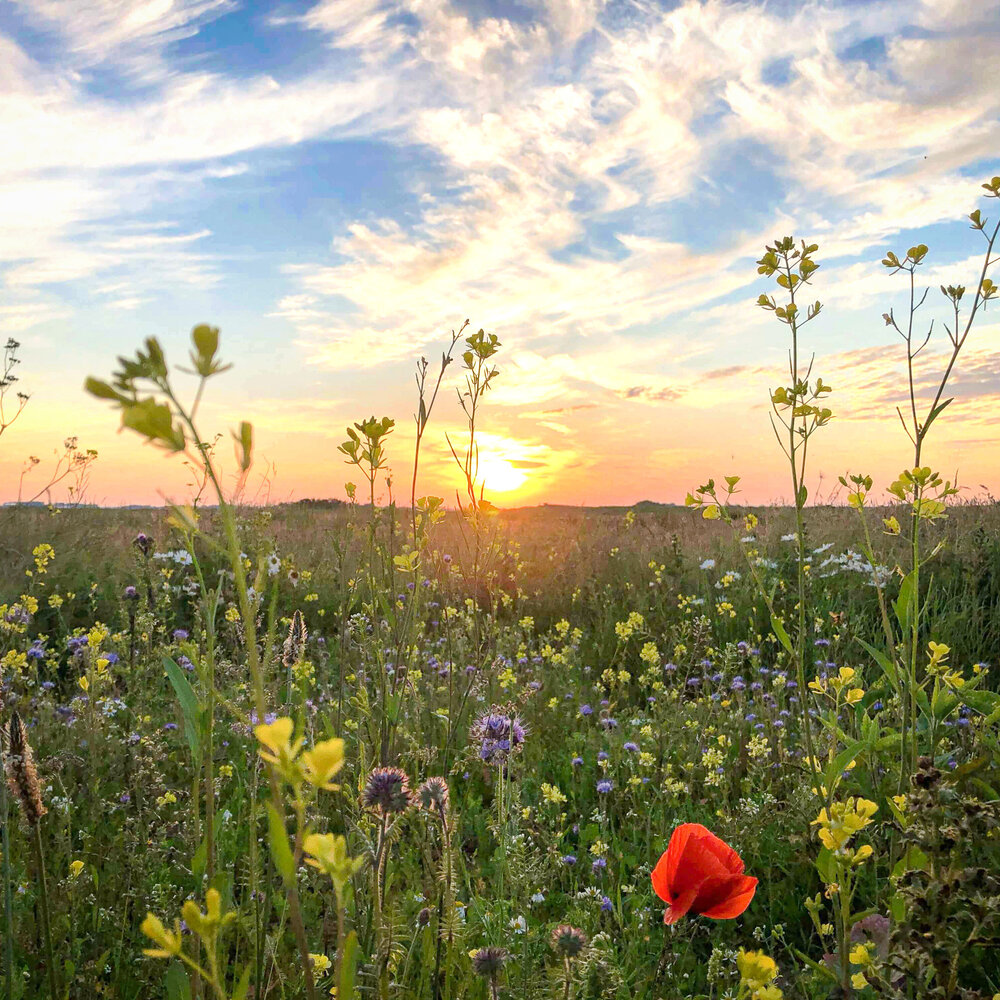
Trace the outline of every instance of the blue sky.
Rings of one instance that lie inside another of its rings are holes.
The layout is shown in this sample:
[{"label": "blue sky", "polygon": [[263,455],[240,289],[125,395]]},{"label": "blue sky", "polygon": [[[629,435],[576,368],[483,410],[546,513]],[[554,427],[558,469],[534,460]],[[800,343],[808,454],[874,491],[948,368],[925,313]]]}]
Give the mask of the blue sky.
[{"label": "blue sky", "polygon": [[[218,386],[206,415],[221,428],[245,416],[257,425],[261,459],[276,462],[278,496],[341,495],[344,472],[334,451],[347,422],[378,411],[398,419],[394,472],[405,479],[415,359],[435,356],[462,319],[500,334],[502,375],[487,416],[494,488],[522,501],[611,502],[678,498],[709,475],[742,470],[762,500],[785,492],[763,405],[784,364],[783,332],[752,307],[760,288],[753,264],[764,242],[791,232],[820,243],[817,291],[828,313],[808,330],[821,373],[836,386],[837,418],[815,456],[828,481],[859,463],[886,479],[906,463],[906,442],[891,411],[898,393],[899,351],[879,319],[901,289],[878,265],[885,248],[929,243],[928,282],[972,282],[981,248],[962,218],[980,202],[978,184],[1000,170],[1000,96],[995,81],[999,2],[654,3],[643,0],[404,0],[316,0],[273,4],[218,0],[10,0],[0,3],[0,117],[6,155],[0,173],[0,334],[20,339],[30,406],[0,447],[0,492],[8,496],[26,454],[47,455],[68,432],[102,451],[93,485],[97,499],[144,501],[183,492],[185,474],[114,434],[110,415],[79,390],[86,373],[104,374],[143,337],[156,334],[182,361],[186,334],[197,321],[218,324],[235,369]],[[940,460],[952,461],[958,441],[970,481],[998,487],[1000,331],[993,310],[973,331],[951,430],[940,431]],[[427,491],[447,492],[453,483],[442,431],[458,429],[460,413],[449,395],[430,444]]]}]

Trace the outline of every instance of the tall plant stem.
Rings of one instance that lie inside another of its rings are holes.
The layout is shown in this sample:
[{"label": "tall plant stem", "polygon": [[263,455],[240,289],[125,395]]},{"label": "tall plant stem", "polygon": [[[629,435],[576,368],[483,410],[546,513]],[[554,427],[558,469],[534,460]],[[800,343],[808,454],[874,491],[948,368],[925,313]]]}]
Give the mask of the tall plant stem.
[{"label": "tall plant stem", "polygon": [[4,904],[4,971],[6,1000],[13,1000],[12,984],[13,970],[13,932],[12,891],[10,861],[9,824],[10,818],[6,782],[3,778],[4,764],[2,750],[0,750],[0,823],[2,823],[2,869]]},{"label": "tall plant stem", "polygon": [[40,829],[40,824],[36,821],[32,826],[32,833],[31,837],[39,889],[39,899],[46,955],[47,975],[51,1000],[58,1000],[59,995],[58,991],[55,958],[52,940],[47,883]]},{"label": "tall plant stem", "polygon": [[[252,681],[255,706],[259,720],[263,720],[266,714],[266,702],[263,672],[257,641],[255,610],[250,601],[233,510],[226,498],[206,445],[201,438],[189,414],[180,405],[173,393],[168,390],[168,395],[190,431],[197,447],[216,494],[227,545],[229,559],[233,572],[239,610],[244,627],[247,659]],[[316,1000],[315,984],[307,939],[303,922],[297,885],[293,879],[286,889],[290,922],[296,939],[308,1000]],[[277,807],[283,801],[280,786],[274,768],[267,767],[272,802]],[[251,829],[255,830],[256,817],[251,817]]]}]

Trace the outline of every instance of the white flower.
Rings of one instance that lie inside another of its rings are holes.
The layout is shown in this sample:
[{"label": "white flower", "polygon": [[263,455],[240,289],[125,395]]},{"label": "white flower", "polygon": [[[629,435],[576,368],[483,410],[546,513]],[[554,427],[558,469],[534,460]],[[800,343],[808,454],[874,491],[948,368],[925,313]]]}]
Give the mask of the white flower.
[{"label": "white flower", "polygon": [[524,934],[527,929],[527,923],[524,915],[520,915],[510,920],[509,925],[517,934]]},{"label": "white flower", "polygon": [[703,561],[700,565],[701,570],[709,570],[714,569],[716,565],[716,560],[709,558]]},{"label": "white flower", "polygon": [[268,556],[267,563],[267,571],[269,576],[275,576],[280,569],[281,565],[280,559],[275,552]]},{"label": "white flower", "polygon": [[544,894],[541,892],[535,892],[531,897],[531,902],[534,904],[538,904],[544,902],[545,898]]}]

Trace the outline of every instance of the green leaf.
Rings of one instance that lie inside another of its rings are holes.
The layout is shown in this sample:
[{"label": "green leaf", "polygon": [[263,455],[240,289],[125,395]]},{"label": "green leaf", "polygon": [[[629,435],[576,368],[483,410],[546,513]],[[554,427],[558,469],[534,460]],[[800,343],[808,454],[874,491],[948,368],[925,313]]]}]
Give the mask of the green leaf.
[{"label": "green leaf", "polygon": [[858,740],[854,742],[839,753],[827,767],[824,778],[827,789],[832,789],[843,772],[867,747],[866,742]]},{"label": "green leaf", "polygon": [[164,981],[167,1000],[191,1000],[191,992],[189,979],[182,965],[178,962],[172,962],[167,968]]},{"label": "green leaf", "polygon": [[819,963],[797,949],[793,949],[795,955],[801,961],[815,972],[820,975],[835,983],[837,982],[836,974],[827,966]]},{"label": "green leaf", "polygon": [[797,501],[797,506],[804,507],[806,503],[808,495],[808,491],[806,486],[803,483],[799,488],[796,499]]},{"label": "green leaf", "polygon": [[836,867],[833,854],[829,849],[824,847],[820,850],[815,862],[815,866],[825,884],[831,884],[837,880]]},{"label": "green leaf", "polygon": [[931,412],[927,420],[923,426],[923,433],[926,433],[927,430],[935,420],[954,399],[950,398],[938,404]]},{"label": "green leaf", "polygon": [[780,621],[773,612],[771,615],[771,625],[775,635],[789,654],[793,653],[793,648],[790,638],[781,621]]},{"label": "green leaf", "polygon": [[916,570],[912,570],[902,580],[897,601],[893,605],[897,620],[903,630],[908,630],[912,623],[915,606],[915,586]]},{"label": "green leaf", "polygon": [[253,433],[252,424],[246,421],[242,421],[239,426],[239,432],[232,434],[236,443],[237,458],[242,472],[246,472],[252,464],[253,444]]},{"label": "green leaf", "polygon": [[886,655],[863,639],[859,637],[858,641],[880,667],[895,689],[899,691],[899,679],[897,675],[897,669]]},{"label": "green leaf", "polygon": [[232,1000],[245,1000],[248,994],[251,974],[253,966],[252,963],[248,963],[243,972],[237,985],[232,994]]},{"label": "green leaf", "polygon": [[201,763],[202,755],[200,725],[201,711],[202,707],[196,694],[181,669],[171,657],[163,657],[164,668],[181,705],[185,727],[185,733],[195,764]]},{"label": "green leaf", "polygon": [[929,860],[926,854],[915,846],[911,845],[903,856],[894,866],[891,873],[891,878],[898,878],[908,871],[915,870],[922,870],[926,869]]},{"label": "green leaf", "polygon": [[287,887],[294,883],[295,869],[294,860],[286,832],[284,820],[272,803],[268,803],[269,839],[270,852],[276,868]]},{"label": "green leaf", "polygon": [[204,874],[207,866],[208,842],[207,834],[205,835],[196,851],[192,859],[192,872],[196,878],[200,880]]},{"label": "green leaf", "polygon": [[359,949],[356,932],[352,930],[345,939],[341,959],[340,981],[337,996],[339,1000],[353,1000],[355,989],[356,969]]},{"label": "green leaf", "polygon": [[1000,708],[1000,694],[990,691],[968,690],[961,690],[959,694],[961,701],[977,712],[989,716]]},{"label": "green leaf", "polygon": [[84,387],[86,391],[97,398],[110,400],[121,401],[126,398],[109,384],[93,377],[88,377],[85,381]]}]

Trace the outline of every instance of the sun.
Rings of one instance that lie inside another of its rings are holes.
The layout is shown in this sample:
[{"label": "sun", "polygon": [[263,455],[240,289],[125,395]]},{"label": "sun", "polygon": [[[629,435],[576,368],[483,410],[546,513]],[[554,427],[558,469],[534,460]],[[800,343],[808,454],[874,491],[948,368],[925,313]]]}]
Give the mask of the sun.
[{"label": "sun", "polygon": [[521,487],[527,480],[527,476],[523,470],[517,468],[507,459],[497,456],[481,458],[479,465],[479,481],[484,484],[486,492],[511,492]]}]

